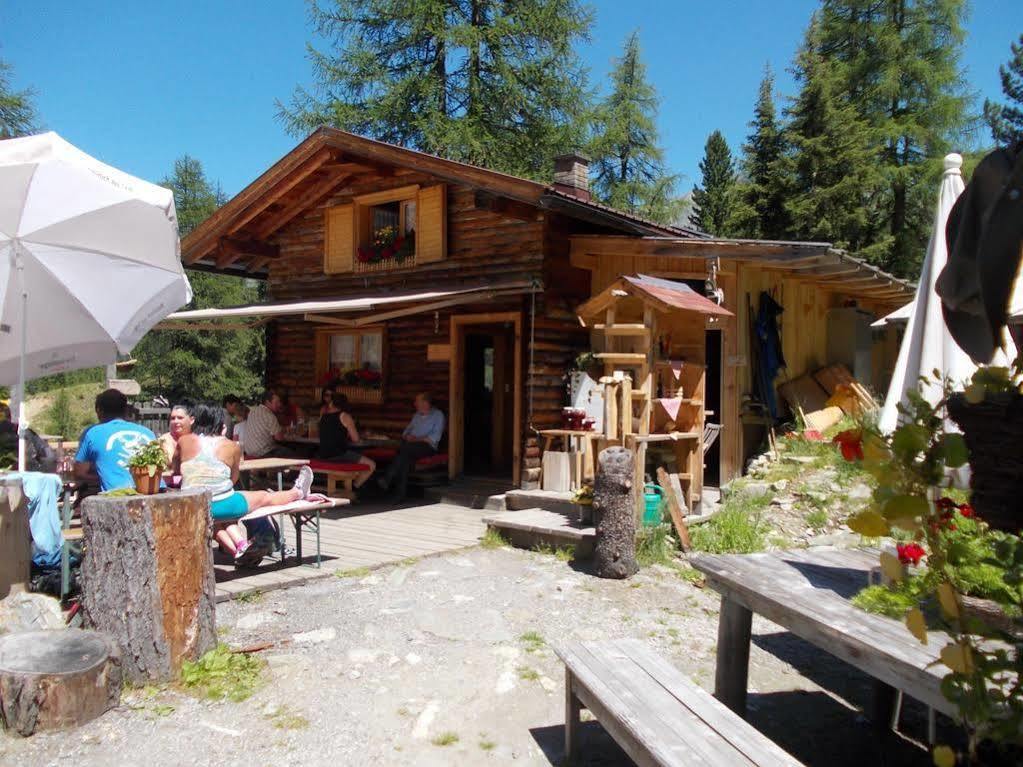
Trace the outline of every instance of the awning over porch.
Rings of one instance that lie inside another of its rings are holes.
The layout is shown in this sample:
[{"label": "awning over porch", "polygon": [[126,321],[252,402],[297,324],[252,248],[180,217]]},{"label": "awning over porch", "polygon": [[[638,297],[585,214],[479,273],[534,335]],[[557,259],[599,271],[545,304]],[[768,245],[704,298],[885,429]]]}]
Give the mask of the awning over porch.
[{"label": "awning over porch", "polygon": [[476,303],[499,297],[526,294],[543,289],[539,282],[518,281],[467,286],[457,288],[413,293],[391,293],[334,299],[256,304],[232,307],[191,310],[174,313],[156,327],[163,330],[179,329],[229,330],[260,325],[272,319],[288,317],[301,317],[308,321],[356,327],[378,323],[392,318],[464,304]]}]

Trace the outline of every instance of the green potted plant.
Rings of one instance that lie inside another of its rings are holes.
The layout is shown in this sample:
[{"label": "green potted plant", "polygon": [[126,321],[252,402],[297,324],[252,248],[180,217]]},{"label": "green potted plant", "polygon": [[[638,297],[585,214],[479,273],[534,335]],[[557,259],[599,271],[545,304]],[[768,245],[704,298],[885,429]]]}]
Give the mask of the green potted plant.
[{"label": "green potted plant", "polygon": [[167,467],[167,457],[159,440],[153,440],[140,447],[128,460],[128,468],[135,482],[137,493],[144,495],[153,495],[159,492],[162,473]]}]

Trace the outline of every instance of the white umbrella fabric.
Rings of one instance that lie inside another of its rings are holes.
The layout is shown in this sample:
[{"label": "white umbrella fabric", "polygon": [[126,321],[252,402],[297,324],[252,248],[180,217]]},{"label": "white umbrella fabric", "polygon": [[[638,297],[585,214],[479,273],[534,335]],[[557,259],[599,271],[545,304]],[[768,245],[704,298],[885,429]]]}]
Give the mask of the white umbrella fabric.
[{"label": "white umbrella fabric", "polygon": [[52,133],[0,141],[0,385],[19,384],[21,396],[18,416],[21,434],[18,469],[24,470],[24,383],[42,375],[114,363],[118,353],[127,353],[160,320],[191,300],[191,290],[181,263],[176,215],[172,192],[101,163]]},{"label": "white umbrella fabric", "polygon": [[[879,421],[882,433],[892,433],[899,423],[898,404],[908,402],[907,393],[918,388],[922,375],[933,379],[933,371],[937,370],[959,387],[972,376],[977,367],[965,352],[954,341],[944,322],[940,299],[935,290],[935,283],[949,257],[945,231],[948,216],[956,200],[965,188],[961,173],[962,157],[954,153],[944,157],[944,165],[933,229],[913,302],[882,319],[899,322],[904,314],[908,317],[905,333]],[[942,396],[942,384],[931,381],[921,392],[934,405]]]}]

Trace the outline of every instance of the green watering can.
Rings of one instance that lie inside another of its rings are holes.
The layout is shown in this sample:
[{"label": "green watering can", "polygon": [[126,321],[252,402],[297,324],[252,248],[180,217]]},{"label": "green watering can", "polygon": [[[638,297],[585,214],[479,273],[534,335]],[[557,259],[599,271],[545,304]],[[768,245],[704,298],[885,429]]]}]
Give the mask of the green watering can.
[{"label": "green watering can", "polygon": [[657,485],[652,483],[648,483],[644,485],[644,511],[642,521],[643,526],[655,526],[661,524],[662,520],[661,507],[663,490]]}]

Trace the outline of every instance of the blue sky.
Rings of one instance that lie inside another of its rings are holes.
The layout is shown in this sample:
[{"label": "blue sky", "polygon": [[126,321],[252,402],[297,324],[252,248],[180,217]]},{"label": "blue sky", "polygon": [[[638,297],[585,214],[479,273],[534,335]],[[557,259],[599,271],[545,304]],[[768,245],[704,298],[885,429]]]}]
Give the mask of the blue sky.
[{"label": "blue sky", "polygon": [[[174,2],[67,2],[63,0],[0,0],[0,57],[15,66],[15,86],[33,88],[43,123],[86,151],[129,172],[154,181],[167,174],[175,158],[187,152],[199,158],[228,195],[237,192],[297,143],[275,119],[275,98],[287,99],[296,84],[311,81],[304,47],[311,34],[304,4],[299,0],[178,0]],[[650,75],[661,96],[660,130],[671,168],[685,175],[684,190],[699,180],[698,165],[707,133],[720,128],[735,150],[744,138],[765,62],[775,69],[781,94],[794,92],[787,70],[817,0],[596,0],[592,41],[580,50],[594,83],[601,84],[628,31],[639,28]],[[973,0],[964,59],[967,77],[978,97],[1000,97],[997,68],[1009,58],[1009,44],[1023,32],[1022,0]]]}]

